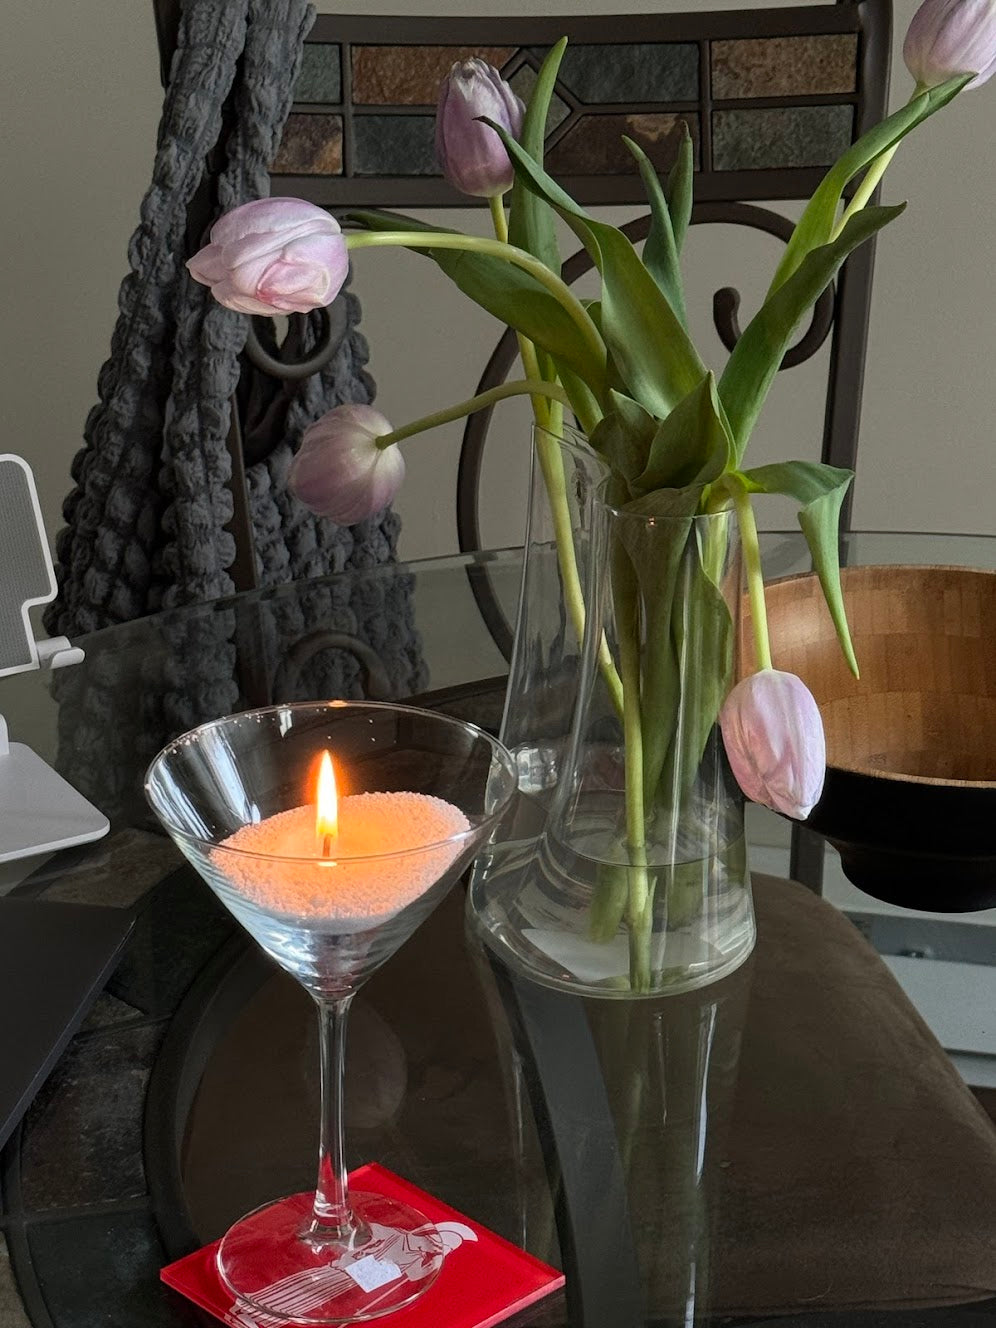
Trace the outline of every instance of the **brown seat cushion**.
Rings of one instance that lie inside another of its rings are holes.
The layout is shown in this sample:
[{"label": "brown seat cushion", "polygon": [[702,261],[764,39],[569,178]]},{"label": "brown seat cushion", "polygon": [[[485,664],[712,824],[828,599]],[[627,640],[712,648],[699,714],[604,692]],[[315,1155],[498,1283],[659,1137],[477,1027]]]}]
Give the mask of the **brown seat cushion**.
[{"label": "brown seat cushion", "polygon": [[723,1179],[718,1219],[715,1303],[729,1312],[778,1312],[857,1307],[910,1307],[980,1299],[996,1293],[996,1130],[885,964],[845,915],[797,884],[755,875],[754,890],[759,935],[734,1105],[720,1166]]}]

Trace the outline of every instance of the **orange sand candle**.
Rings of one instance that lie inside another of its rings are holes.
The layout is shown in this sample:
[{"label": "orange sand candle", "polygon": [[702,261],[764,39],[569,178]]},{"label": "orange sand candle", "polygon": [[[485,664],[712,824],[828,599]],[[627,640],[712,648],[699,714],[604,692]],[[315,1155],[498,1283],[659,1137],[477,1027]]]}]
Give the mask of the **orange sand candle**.
[{"label": "orange sand candle", "polygon": [[463,841],[446,842],[470,829],[470,822],[459,808],[442,799],[412,792],[379,792],[340,797],[336,832],[331,838],[329,857],[322,857],[324,834],[316,835],[316,805],[300,806],[244,826],[222,842],[223,847],[258,857],[218,854],[218,864],[229,883],[262,910],[302,920],[305,925],[330,924],[333,930],[351,931],[373,926],[393,916],[435,884],[459,855]]}]

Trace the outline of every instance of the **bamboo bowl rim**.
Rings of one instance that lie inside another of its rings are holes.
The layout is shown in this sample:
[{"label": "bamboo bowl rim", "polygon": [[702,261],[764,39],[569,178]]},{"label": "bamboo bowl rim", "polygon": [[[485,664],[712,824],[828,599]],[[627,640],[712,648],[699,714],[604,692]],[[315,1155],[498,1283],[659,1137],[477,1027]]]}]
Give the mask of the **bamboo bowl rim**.
[{"label": "bamboo bowl rim", "polygon": [[[864,764],[845,764],[827,759],[827,769],[847,774],[854,774],[899,784],[914,784],[932,787],[973,790],[996,790],[996,779],[972,780],[923,775],[888,770]],[[855,564],[841,568],[841,575],[846,607],[847,581],[852,574],[859,575],[873,572],[920,573],[956,573],[974,578],[979,577],[996,582],[996,569],[970,567],[956,564]],[[791,574],[765,581],[765,589],[797,583],[818,583],[817,573],[812,571]],[[828,613],[821,594],[819,600],[824,613]],[[852,637],[859,638],[859,634],[852,631]],[[992,738],[996,745],[996,730]],[[747,600],[746,595],[743,602],[746,608]],[[816,698],[822,713],[823,707]],[[773,652],[777,657],[777,647]]]}]

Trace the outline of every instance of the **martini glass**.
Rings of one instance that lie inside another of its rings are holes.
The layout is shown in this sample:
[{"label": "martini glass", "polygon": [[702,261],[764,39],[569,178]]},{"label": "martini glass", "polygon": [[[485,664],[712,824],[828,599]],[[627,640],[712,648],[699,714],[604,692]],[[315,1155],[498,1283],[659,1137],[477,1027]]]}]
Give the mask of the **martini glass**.
[{"label": "martini glass", "polygon": [[[218,1246],[217,1270],[228,1289],[257,1312],[295,1323],[338,1323],[376,1318],[408,1305],[427,1290],[443,1265],[444,1239],[423,1213],[379,1194],[349,1192],[344,1158],[343,1075],[347,1011],[358,988],[408,938],[463,872],[508,805],[516,784],[514,766],[503,747],[474,726],[436,713],[390,704],[333,702],[291,704],[250,711],[208,723],[174,740],[152,762],[145,781],[148,801],[180,849],[257,943],[308,990],[319,1008],[322,1110],[317,1189],[265,1205],[235,1223]],[[337,829],[315,819],[316,768],[330,752],[339,784]]]}]

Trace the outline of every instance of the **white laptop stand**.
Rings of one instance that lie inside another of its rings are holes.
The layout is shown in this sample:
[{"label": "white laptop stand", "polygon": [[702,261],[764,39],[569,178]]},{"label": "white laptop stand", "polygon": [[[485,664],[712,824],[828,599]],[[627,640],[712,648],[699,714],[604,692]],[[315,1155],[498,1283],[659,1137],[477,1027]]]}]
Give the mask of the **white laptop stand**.
[{"label": "white laptop stand", "polygon": [[[83,660],[85,654],[63,637],[35,640],[28,609],[54,599],[56,584],[31,469],[21,457],[0,453],[0,677],[30,670],[71,666]],[[108,833],[109,820],[27,746],[9,741],[7,723],[0,713],[0,863],[88,842]]]}]

